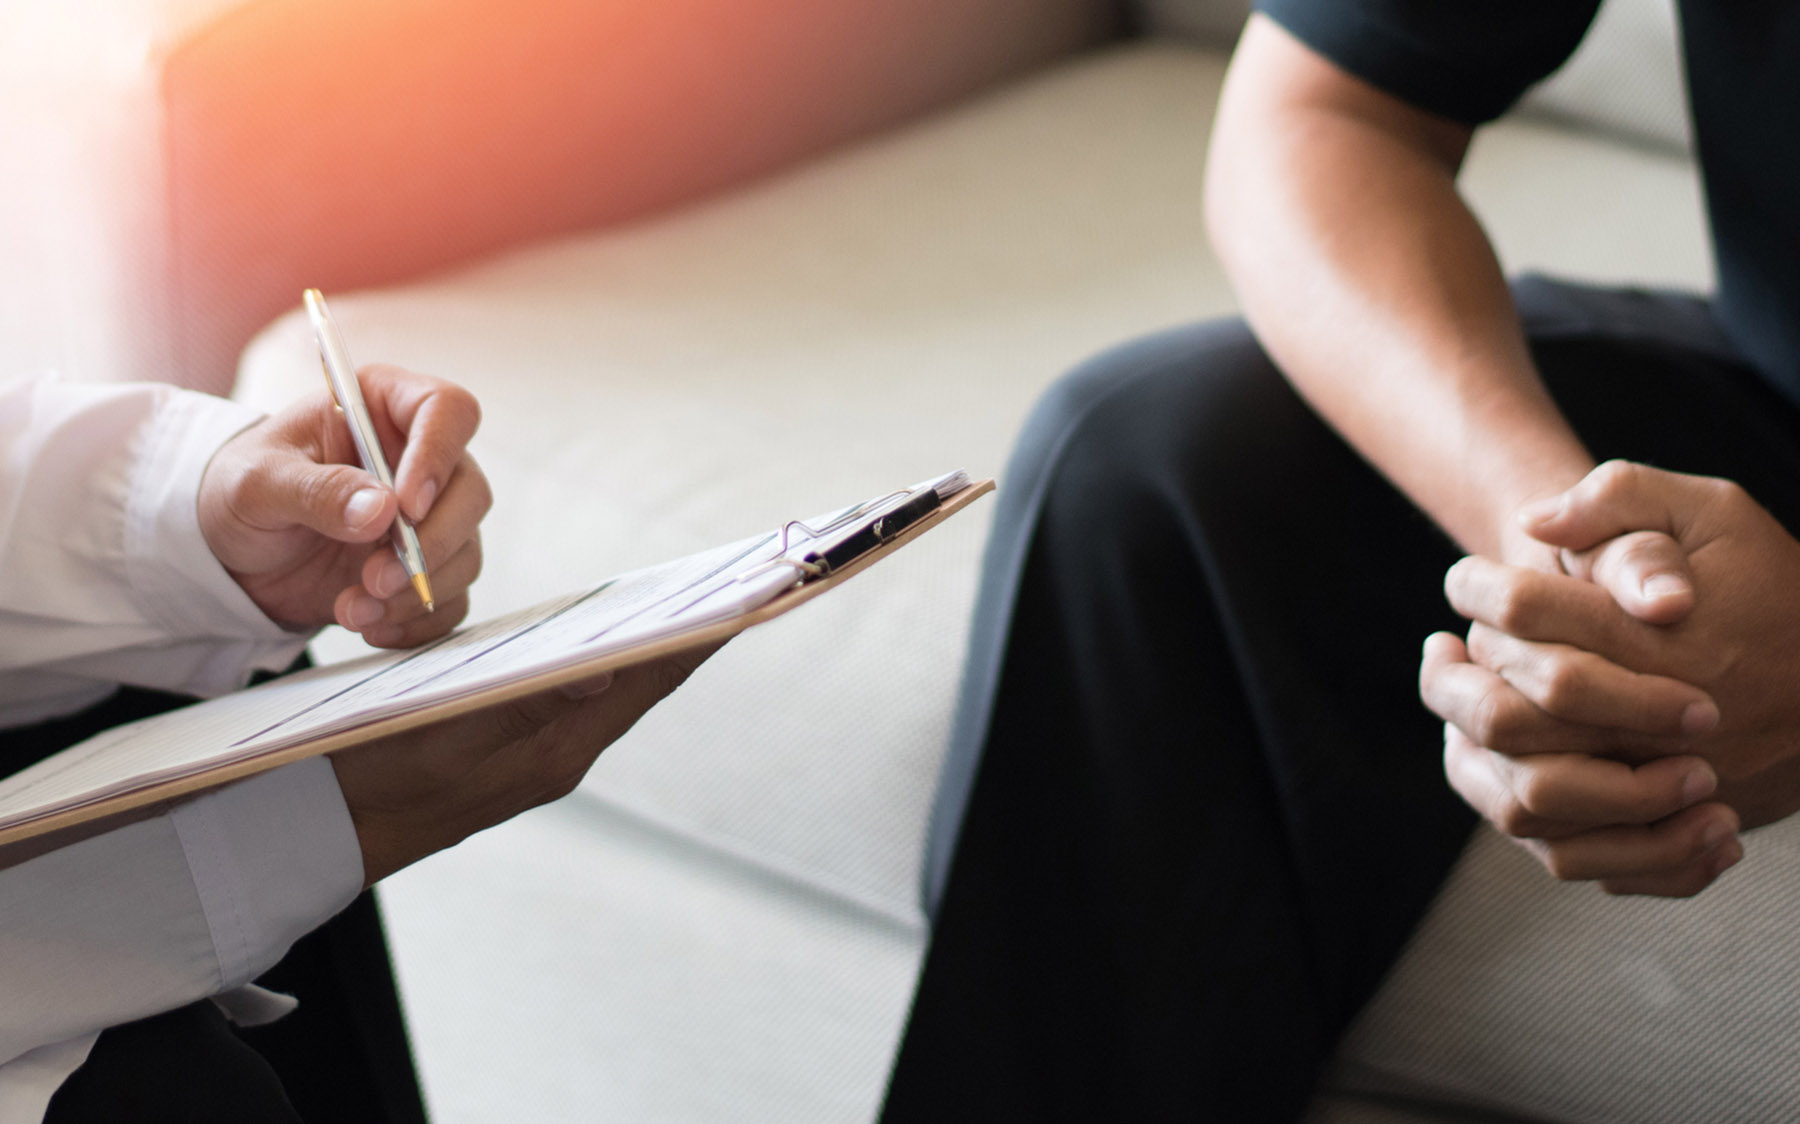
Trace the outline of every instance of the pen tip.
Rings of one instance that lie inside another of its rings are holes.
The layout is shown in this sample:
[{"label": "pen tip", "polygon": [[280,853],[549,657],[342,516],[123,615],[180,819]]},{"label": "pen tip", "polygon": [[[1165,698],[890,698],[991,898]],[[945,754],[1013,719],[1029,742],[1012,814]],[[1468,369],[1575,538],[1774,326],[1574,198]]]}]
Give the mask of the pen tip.
[{"label": "pen tip", "polygon": [[435,612],[435,602],[427,576],[423,572],[412,576],[412,583],[428,612]]}]

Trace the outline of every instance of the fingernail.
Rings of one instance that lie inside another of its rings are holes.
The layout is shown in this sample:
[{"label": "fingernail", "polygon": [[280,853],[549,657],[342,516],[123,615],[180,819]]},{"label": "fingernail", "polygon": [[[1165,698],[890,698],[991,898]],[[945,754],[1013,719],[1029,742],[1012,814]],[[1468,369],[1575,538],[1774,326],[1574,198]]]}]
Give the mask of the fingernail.
[{"label": "fingernail", "polygon": [[1705,828],[1700,837],[1701,850],[1710,851],[1720,846],[1732,837],[1733,833],[1729,826],[1721,822],[1714,821]]},{"label": "fingernail", "polygon": [[345,506],[345,523],[353,530],[360,530],[366,527],[378,514],[384,502],[383,492],[374,488],[363,488],[354,493]]},{"label": "fingernail", "polygon": [[1691,735],[1703,734],[1715,728],[1721,718],[1717,706],[1708,700],[1689,704],[1684,710],[1681,717],[1681,728],[1684,733]]},{"label": "fingernail", "polygon": [[582,699],[599,693],[609,688],[613,680],[613,672],[605,671],[592,678],[567,684],[560,688],[562,694],[569,699]]},{"label": "fingernail", "polygon": [[1642,582],[1641,591],[1645,598],[1653,600],[1666,597],[1685,595],[1690,591],[1689,582],[1675,574],[1662,573],[1649,576]]},{"label": "fingernail", "polygon": [[433,480],[429,480],[420,488],[417,506],[418,518],[423,519],[429,512],[438,492],[438,483]]},{"label": "fingernail", "polygon": [[347,626],[354,630],[365,629],[381,620],[385,614],[384,608],[380,602],[370,597],[359,596],[354,598],[346,608],[345,615]]},{"label": "fingernail", "polygon": [[1707,770],[1697,768],[1690,772],[1683,781],[1682,790],[1683,806],[1689,806],[1711,795],[1716,789],[1716,777]]},{"label": "fingernail", "polygon": [[1563,494],[1525,504],[1518,512],[1518,521],[1523,525],[1529,527],[1544,523],[1561,514],[1567,505],[1567,498]]}]

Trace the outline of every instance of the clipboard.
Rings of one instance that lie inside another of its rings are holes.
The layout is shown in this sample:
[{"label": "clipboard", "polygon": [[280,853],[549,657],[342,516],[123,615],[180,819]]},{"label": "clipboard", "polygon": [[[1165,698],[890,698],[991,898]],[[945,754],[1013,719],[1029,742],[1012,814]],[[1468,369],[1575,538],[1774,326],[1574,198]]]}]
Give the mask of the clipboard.
[{"label": "clipboard", "polygon": [[[216,730],[227,706],[253,713],[256,693],[308,685],[323,693],[340,680],[361,687],[424,651],[397,653],[315,669],[105,732],[0,781],[0,868],[158,813],[180,800],[303,759],[328,754],[411,729],[436,724],[535,693],[723,640],[788,612],[852,578],[993,490],[995,481],[955,473],[852,506],[824,520],[789,522],[765,538],[774,544],[773,556],[725,575],[715,585],[729,611],[705,619],[706,596],[670,611],[690,613],[696,623],[608,650],[579,650],[560,659],[551,651],[538,667],[507,675],[461,694],[396,708],[391,701],[359,721],[354,710],[334,727],[257,749],[270,733],[253,735],[250,750],[178,770],[174,775],[137,774],[108,760],[106,752],[151,736],[177,742],[186,728],[203,737],[210,717]],[[432,646],[474,635],[502,620],[458,629]],[[633,575],[621,575],[575,601],[590,599]],[[663,569],[706,557],[704,553],[665,563]],[[354,678],[365,663],[381,669],[362,679]],[[85,778],[109,778],[102,784],[82,788]],[[747,587],[739,606],[733,586]],[[761,588],[774,591],[751,603]],[[543,605],[513,617],[544,612]]]}]

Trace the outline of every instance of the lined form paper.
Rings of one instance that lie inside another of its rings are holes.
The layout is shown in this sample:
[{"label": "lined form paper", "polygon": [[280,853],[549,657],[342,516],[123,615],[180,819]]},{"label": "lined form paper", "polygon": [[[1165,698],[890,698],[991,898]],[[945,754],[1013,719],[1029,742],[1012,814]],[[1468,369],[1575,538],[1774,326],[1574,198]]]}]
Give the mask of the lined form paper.
[{"label": "lined form paper", "polygon": [[0,782],[0,829],[282,750],[394,716],[406,714],[743,615],[797,584],[808,571],[801,559],[832,545],[925,488],[953,492],[967,486],[967,475],[957,473],[787,528],[619,576],[589,589],[462,629],[415,650],[379,654],[295,674],[227,696],[113,729]]}]

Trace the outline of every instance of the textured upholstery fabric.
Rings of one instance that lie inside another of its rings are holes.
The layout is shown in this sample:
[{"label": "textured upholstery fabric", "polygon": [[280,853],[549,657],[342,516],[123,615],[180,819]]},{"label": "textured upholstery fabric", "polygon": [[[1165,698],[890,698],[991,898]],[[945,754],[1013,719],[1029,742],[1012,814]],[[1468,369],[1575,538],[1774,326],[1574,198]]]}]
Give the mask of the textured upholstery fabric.
[{"label": "textured upholstery fabric", "polygon": [[1800,1120],[1800,1077],[1792,1061],[1800,1050],[1800,979],[1791,967],[1800,957],[1800,887],[1790,875],[1800,857],[1800,823],[1790,820],[1750,833],[1743,870],[1692,901],[1613,900],[1589,886],[1551,885],[1533,860],[1491,830],[1479,834],[1399,966],[1345,1044],[1336,1081],[1340,1095],[1318,1106],[1314,1124],[1357,1124],[1372,1105],[1385,1105],[1396,1124],[1416,1118],[1393,1107],[1393,1098],[1431,1106],[1457,1120],[1555,1121],[1570,1124],[1677,1124],[1705,1120]]},{"label": "textured upholstery fabric", "polygon": [[1606,0],[1581,47],[1562,70],[1545,81],[1525,99],[1525,107],[1590,127],[1610,131],[1633,141],[1683,153],[1691,149],[1690,125],[1674,0]]}]

